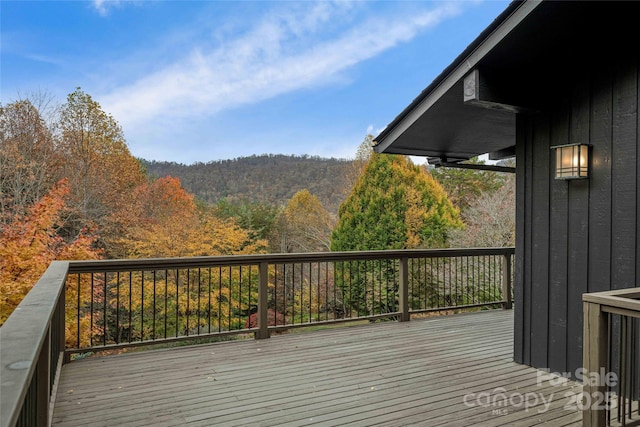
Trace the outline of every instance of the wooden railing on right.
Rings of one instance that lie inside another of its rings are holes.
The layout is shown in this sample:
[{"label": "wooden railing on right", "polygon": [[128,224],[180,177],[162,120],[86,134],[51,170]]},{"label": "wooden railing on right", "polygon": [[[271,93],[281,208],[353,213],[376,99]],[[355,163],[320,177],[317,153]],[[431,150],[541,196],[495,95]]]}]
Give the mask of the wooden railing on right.
[{"label": "wooden railing on right", "polygon": [[581,404],[583,411],[583,425],[587,427],[639,425],[640,421],[640,370],[639,365],[640,347],[640,288],[626,289],[584,294],[583,299],[584,307],[583,378],[583,392]]}]

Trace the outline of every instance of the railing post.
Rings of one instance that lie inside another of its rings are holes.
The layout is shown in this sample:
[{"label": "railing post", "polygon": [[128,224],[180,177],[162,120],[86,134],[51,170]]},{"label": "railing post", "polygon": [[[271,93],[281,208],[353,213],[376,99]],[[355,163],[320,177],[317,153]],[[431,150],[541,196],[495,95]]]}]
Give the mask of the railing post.
[{"label": "railing post", "polygon": [[262,339],[269,338],[268,323],[268,311],[267,307],[268,301],[268,262],[264,261],[259,263],[258,304],[257,314],[258,322],[258,326],[259,330],[255,333],[255,339]]},{"label": "railing post", "polygon": [[408,295],[408,257],[401,257],[399,260],[399,307],[400,315],[399,320],[403,322],[410,320],[409,306]]},{"label": "railing post", "polygon": [[608,329],[608,315],[602,312],[600,304],[584,302],[584,316],[583,355],[584,375],[582,400],[583,408],[583,427],[606,427],[606,411],[604,407],[607,402],[607,388],[606,384]]},{"label": "railing post", "polygon": [[512,259],[511,261],[512,254],[508,253],[503,256],[502,261],[502,282],[503,304],[503,309],[512,309],[513,304],[512,299],[512,289],[513,285],[512,280]]}]

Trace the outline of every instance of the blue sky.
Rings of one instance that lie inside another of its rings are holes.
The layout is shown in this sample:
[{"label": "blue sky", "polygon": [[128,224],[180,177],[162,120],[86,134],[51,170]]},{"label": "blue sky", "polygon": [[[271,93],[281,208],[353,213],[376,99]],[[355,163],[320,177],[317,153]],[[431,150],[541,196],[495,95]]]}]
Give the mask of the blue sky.
[{"label": "blue sky", "polygon": [[1,35],[0,93],[3,104],[32,93],[47,92],[61,103],[77,86],[82,88],[122,125],[130,149],[135,156],[156,160],[176,161],[188,164],[265,153],[304,154],[343,158],[351,158],[367,133],[377,134],[407,105],[507,6],[507,1],[359,1],[349,2],[237,1],[4,1],[0,2]]}]

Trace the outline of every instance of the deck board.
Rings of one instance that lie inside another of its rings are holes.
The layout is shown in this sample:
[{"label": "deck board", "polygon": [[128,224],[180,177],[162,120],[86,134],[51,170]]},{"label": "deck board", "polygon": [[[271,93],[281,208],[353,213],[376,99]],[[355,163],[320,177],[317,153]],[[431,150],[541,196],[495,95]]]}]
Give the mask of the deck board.
[{"label": "deck board", "polygon": [[[299,426],[313,425],[394,426],[421,425],[429,426],[580,425],[581,415],[577,410],[565,408],[572,393],[580,392],[580,387],[571,381],[561,386],[545,382],[537,384],[538,370],[512,362],[513,344],[513,311],[495,310],[415,320],[404,323],[388,322],[309,332],[278,335],[266,340],[235,341],[90,358],[73,362],[63,367],[53,420],[53,426],[179,426],[269,426],[276,425]],[[499,386],[516,403],[519,395],[542,396],[551,403],[546,412],[541,405],[530,408],[483,406],[475,399],[478,395],[494,397]]]}]

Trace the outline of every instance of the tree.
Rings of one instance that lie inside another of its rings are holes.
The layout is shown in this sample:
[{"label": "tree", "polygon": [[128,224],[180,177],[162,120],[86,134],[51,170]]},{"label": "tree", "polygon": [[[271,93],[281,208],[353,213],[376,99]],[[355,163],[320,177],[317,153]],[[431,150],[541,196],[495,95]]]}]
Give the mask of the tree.
[{"label": "tree", "polygon": [[58,179],[61,160],[57,154],[53,136],[38,109],[29,99],[14,102],[0,108],[0,224],[11,223],[15,218],[24,216],[30,206],[46,194],[53,186]]},{"label": "tree", "polygon": [[[430,169],[432,175],[446,191],[451,202],[463,212],[468,208],[472,201],[476,199],[486,192],[490,193],[502,187],[505,180],[505,174],[492,171],[485,171],[479,170],[443,167]],[[472,164],[483,165],[485,162],[475,157],[464,163]]]},{"label": "tree", "polygon": [[122,213],[127,213],[127,208],[132,202],[131,197],[134,189],[146,180],[143,170],[138,160],[130,154],[123,135],[122,129],[113,117],[103,111],[98,103],[79,88],[67,97],[67,101],[62,107],[60,115],[60,136],[59,147],[65,159],[63,174],[69,179],[71,186],[71,196],[69,206],[69,221],[65,231],[71,236],[77,235],[84,227],[96,225],[101,229],[102,244],[110,251],[114,240],[123,232],[122,221]]},{"label": "tree", "polygon": [[132,224],[118,244],[125,249],[125,256],[132,258],[202,256],[224,255],[259,252],[266,246],[266,242],[252,239],[248,231],[238,226],[232,218],[221,218],[216,215],[215,209],[196,205],[193,195],[186,192],[177,178],[164,177],[138,187],[134,193],[133,217],[138,218],[136,224]]},{"label": "tree", "polygon": [[[426,170],[414,165],[406,156],[374,154],[367,163],[351,194],[340,208],[338,222],[332,234],[331,249],[335,251],[356,250],[374,250],[435,247],[446,246],[450,231],[463,227],[457,208],[452,205],[443,189]],[[336,284],[340,288],[345,308],[361,314],[368,314],[397,311],[397,283],[398,267],[396,263],[364,263],[337,263],[336,268]],[[375,294],[384,288],[384,295]]]},{"label": "tree", "polygon": [[352,162],[350,167],[347,170],[344,190],[345,196],[349,195],[360,177],[365,167],[369,161],[373,152],[373,135],[367,134],[356,150],[355,158]]},{"label": "tree", "polygon": [[277,206],[264,202],[250,202],[244,201],[236,203],[232,203],[227,199],[223,199],[215,205],[215,209],[216,215],[222,218],[233,218],[240,227],[248,231],[251,238],[255,240],[267,240],[272,238],[277,226],[280,210]]},{"label": "tree", "polygon": [[351,194],[340,208],[338,222],[332,234],[331,249],[336,251],[349,250],[373,250],[430,247],[441,247],[446,245],[450,230],[463,227],[458,211],[451,203],[442,187],[423,169],[414,165],[406,156],[390,155],[380,155],[373,153]]},{"label": "tree", "polygon": [[453,231],[451,238],[451,244],[457,247],[503,247],[515,245],[515,178],[512,174],[506,178],[502,187],[494,192],[487,192],[471,202],[467,208],[462,214],[466,227],[464,231]]},{"label": "tree", "polygon": [[290,199],[279,218],[280,244],[280,252],[305,252],[326,251],[330,250],[331,234],[335,221],[322,205],[317,197],[305,189],[299,191]]},{"label": "tree", "polygon": [[[253,284],[258,283],[257,268],[241,270],[238,266],[195,269],[170,269],[156,274],[153,280],[145,280],[144,272],[131,275],[131,286],[121,286],[116,277],[111,277],[105,286],[108,303],[104,322],[109,340],[124,336],[142,340],[153,328],[153,316],[143,315],[157,310],[158,321],[166,326],[170,334],[186,334],[202,326],[210,326],[209,322],[215,323],[217,328],[242,328],[242,324],[231,325],[249,310],[252,303],[251,295],[246,291]],[[252,239],[248,231],[238,226],[233,218],[221,218],[216,213],[216,209],[196,204],[193,195],[186,192],[177,178],[164,177],[139,186],[134,194],[133,216],[139,219],[129,227],[119,243],[126,258],[153,258],[231,255],[263,252],[267,242]],[[131,326],[118,329],[115,325],[125,325],[117,320],[123,316],[132,318]],[[233,313],[235,316],[210,318],[206,312],[221,313]],[[155,289],[154,281],[176,284]],[[159,297],[157,302],[145,299],[144,295],[155,295]],[[205,301],[211,310],[204,310]],[[117,301],[130,301],[123,305]]]},{"label": "tree", "polygon": [[[82,230],[74,240],[68,243],[59,236],[57,226],[64,220],[61,216],[64,210],[65,199],[69,193],[69,182],[63,179],[50,191],[26,210],[25,216],[15,216],[13,221],[0,230],[0,325],[6,319],[42,275],[52,260],[59,259],[98,259],[102,253],[92,247],[97,236],[91,234],[89,230]],[[67,298],[73,301],[72,294],[68,294]]]}]

